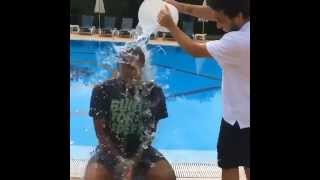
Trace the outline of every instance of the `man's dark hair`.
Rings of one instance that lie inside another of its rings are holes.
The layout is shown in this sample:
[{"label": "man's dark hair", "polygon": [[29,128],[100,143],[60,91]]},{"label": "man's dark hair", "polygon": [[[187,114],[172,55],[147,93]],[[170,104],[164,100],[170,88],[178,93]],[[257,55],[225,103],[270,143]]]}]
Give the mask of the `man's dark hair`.
[{"label": "man's dark hair", "polygon": [[[131,45],[129,46],[124,48],[120,54],[123,53],[127,54],[127,53],[132,55],[136,55],[139,56],[139,62],[141,66],[144,66],[145,64],[145,55],[143,51],[139,46]],[[120,56],[121,58],[121,55]]]},{"label": "man's dark hair", "polygon": [[138,55],[139,56],[141,61],[143,62],[141,62],[144,66],[145,61],[145,57],[143,52],[141,48],[138,46],[135,47],[130,49],[129,52],[133,54],[134,55]]},{"label": "man's dark hair", "polygon": [[128,51],[128,52],[133,54],[134,55],[138,55],[139,57],[140,62],[143,67],[145,63],[145,56],[143,51],[140,47],[136,46],[137,47],[130,48]]},{"label": "man's dark hair", "polygon": [[250,15],[250,0],[208,0],[208,6],[217,11],[221,11],[227,16],[230,18],[233,18],[239,15],[239,13],[243,13],[241,14],[246,18],[248,18]]}]

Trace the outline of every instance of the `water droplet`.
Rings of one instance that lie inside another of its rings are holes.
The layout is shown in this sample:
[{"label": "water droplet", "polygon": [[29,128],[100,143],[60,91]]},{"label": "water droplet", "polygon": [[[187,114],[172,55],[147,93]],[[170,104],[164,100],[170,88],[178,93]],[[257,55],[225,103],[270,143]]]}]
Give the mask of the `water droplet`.
[{"label": "water droplet", "polygon": [[142,147],[144,149],[148,149],[148,146],[145,144],[143,144]]},{"label": "water droplet", "polygon": [[151,138],[154,138],[156,134],[157,133],[153,132],[152,131]]},{"label": "water droplet", "polygon": [[152,110],[148,109],[144,111],[144,114],[149,117],[153,116],[152,115],[151,111]]},{"label": "water droplet", "polygon": [[150,169],[151,168],[155,167],[155,163],[151,163],[150,165]]}]

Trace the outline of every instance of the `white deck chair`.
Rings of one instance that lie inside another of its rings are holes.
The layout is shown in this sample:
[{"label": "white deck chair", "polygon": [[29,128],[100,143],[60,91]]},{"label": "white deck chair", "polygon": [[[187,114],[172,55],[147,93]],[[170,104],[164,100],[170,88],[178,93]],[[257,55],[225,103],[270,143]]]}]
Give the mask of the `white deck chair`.
[{"label": "white deck chair", "polygon": [[102,29],[101,28],[101,32],[100,36],[110,37],[114,37],[116,32],[117,32],[117,31],[116,27],[115,29],[116,17],[105,16],[104,19],[104,25]]},{"label": "white deck chair", "polygon": [[86,35],[92,35],[94,34],[96,30],[95,26],[93,26],[93,18],[94,18],[93,16],[89,16],[83,15],[81,18],[81,26],[79,32],[79,34]]},{"label": "white deck chair", "polygon": [[132,33],[134,32],[133,25],[133,18],[122,18],[122,23],[121,28],[118,33],[119,35],[119,37],[123,37],[130,38],[132,37]]},{"label": "white deck chair", "polygon": [[79,33],[80,32],[80,28],[79,25],[70,25],[70,33]]}]

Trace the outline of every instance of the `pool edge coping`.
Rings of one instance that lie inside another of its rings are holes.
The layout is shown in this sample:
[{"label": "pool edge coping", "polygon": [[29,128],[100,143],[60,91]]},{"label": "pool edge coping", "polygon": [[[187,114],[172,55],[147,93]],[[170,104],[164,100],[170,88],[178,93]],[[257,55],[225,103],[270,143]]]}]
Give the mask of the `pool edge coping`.
[{"label": "pool edge coping", "polygon": [[[114,37],[116,38],[105,37],[101,37],[98,35],[86,35],[70,34],[70,40],[74,40],[91,41],[109,42],[118,42],[123,43],[132,41],[132,39],[128,38],[122,38]],[[150,39],[149,44],[154,45],[161,45],[168,46],[179,47],[179,45],[176,41],[172,41],[158,40],[151,40]]]}]

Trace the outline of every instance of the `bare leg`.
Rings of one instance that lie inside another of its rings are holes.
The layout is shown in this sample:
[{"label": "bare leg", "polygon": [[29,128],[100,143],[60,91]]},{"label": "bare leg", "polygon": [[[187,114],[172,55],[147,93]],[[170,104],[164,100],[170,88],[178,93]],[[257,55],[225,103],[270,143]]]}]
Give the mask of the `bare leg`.
[{"label": "bare leg", "polygon": [[231,168],[229,169],[222,169],[222,180],[239,180],[239,168]]},{"label": "bare leg", "polygon": [[84,177],[84,180],[113,180],[112,173],[101,164],[93,161],[90,161],[87,166],[86,169]]},{"label": "bare leg", "polygon": [[153,164],[155,165],[149,169],[146,174],[146,179],[149,180],[176,180],[176,177],[173,169],[170,164],[166,161],[165,160],[161,160]]},{"label": "bare leg", "polygon": [[248,180],[250,180],[250,168],[245,167],[244,170],[245,168],[245,172],[247,179]]}]

